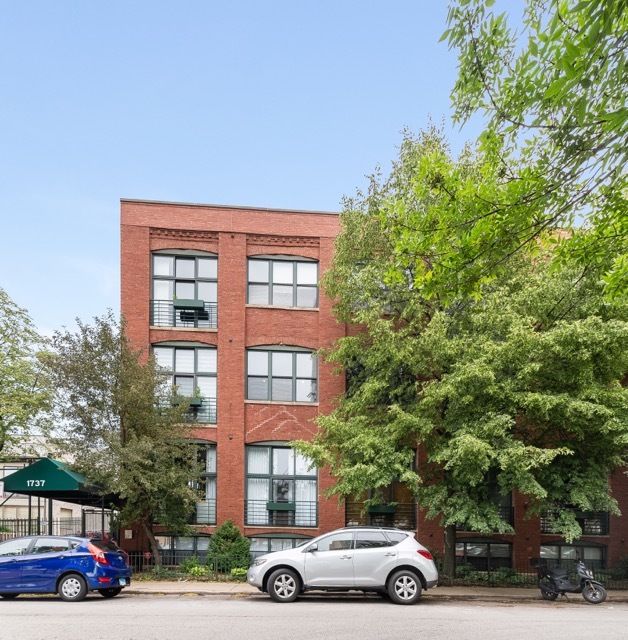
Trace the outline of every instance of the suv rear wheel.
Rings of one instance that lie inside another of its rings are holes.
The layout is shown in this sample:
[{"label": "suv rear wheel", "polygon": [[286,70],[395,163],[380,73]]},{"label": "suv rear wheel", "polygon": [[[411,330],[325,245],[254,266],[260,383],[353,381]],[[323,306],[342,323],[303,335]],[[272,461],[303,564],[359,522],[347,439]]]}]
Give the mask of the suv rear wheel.
[{"label": "suv rear wheel", "polygon": [[415,603],[421,598],[421,584],[417,575],[411,571],[407,570],[401,570],[392,575],[388,585],[388,593],[392,601],[398,604],[410,605]]},{"label": "suv rear wheel", "polygon": [[300,590],[300,584],[299,579],[295,572],[289,569],[279,569],[271,574],[268,583],[268,591],[271,598],[277,602],[292,602],[298,597]]}]

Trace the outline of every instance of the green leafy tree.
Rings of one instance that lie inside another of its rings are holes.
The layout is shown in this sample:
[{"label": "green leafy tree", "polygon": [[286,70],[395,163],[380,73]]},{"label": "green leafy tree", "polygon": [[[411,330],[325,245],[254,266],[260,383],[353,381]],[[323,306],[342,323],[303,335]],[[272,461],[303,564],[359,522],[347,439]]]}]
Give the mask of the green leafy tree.
[{"label": "green leafy tree", "polygon": [[26,311],[15,304],[6,292],[0,287],[0,453],[18,436],[23,436],[35,423],[40,417],[42,410],[46,409],[49,398],[46,379],[36,357],[37,353],[44,345],[44,341],[39,335]]},{"label": "green leafy tree", "polygon": [[90,325],[78,321],[77,332],[57,331],[51,341],[51,351],[43,358],[55,393],[53,409],[56,420],[52,444],[72,461],[72,467],[103,488],[104,494],[117,494],[122,500],[120,517],[121,524],[139,524],[148,538],[156,564],[162,563],[154,531],[155,524],[163,525],[172,533],[187,532],[187,521],[198,499],[189,482],[200,475],[194,448],[185,440],[189,433],[181,421],[187,406],[174,402],[173,389],[168,386],[168,377],[156,364],[152,357],[147,358],[131,344],[121,323],[110,312]]},{"label": "green leafy tree", "polygon": [[[453,576],[455,529],[461,525],[481,533],[512,531],[503,519],[487,481],[491,477],[503,496],[516,489],[530,497],[528,516],[550,510],[555,531],[570,540],[582,534],[571,509],[618,511],[609,493],[608,474],[628,462],[628,391],[620,384],[628,369],[628,306],[625,302],[604,303],[598,270],[573,264],[556,273],[550,267],[551,244],[538,243],[533,254],[519,253],[509,259],[500,277],[483,283],[479,297],[438,297],[417,284],[416,270],[424,270],[431,260],[421,254],[399,253],[396,237],[408,232],[408,214],[436,226],[440,200],[450,197],[421,183],[431,179],[425,169],[437,158],[461,184],[478,183],[488,174],[486,189],[491,188],[492,173],[484,174],[483,160],[466,151],[459,161],[453,162],[439,132],[433,128],[416,137],[406,136],[389,179],[373,176],[367,193],[345,201],[333,267],[324,277],[325,290],[335,301],[339,318],[356,326],[327,355],[346,374],[347,389],[333,413],[319,418],[320,431],[312,443],[300,442],[297,446],[320,465],[328,465],[337,482],[332,492],[344,498],[375,490],[372,504],[382,498],[376,492],[396,480],[407,483],[429,518],[438,518],[445,527],[444,574]],[[418,449],[417,468],[411,467]]]},{"label": "green leafy tree", "polygon": [[211,543],[207,555],[207,564],[214,569],[218,571],[231,571],[234,569],[243,569],[248,568],[250,557],[250,541],[243,535],[238,527],[234,525],[232,520],[227,520],[217,528],[211,538]]},{"label": "green leafy tree", "polygon": [[487,123],[480,140],[486,161],[482,169],[500,180],[478,181],[476,190],[451,188],[452,177],[447,168],[432,163],[429,189],[449,195],[441,203],[437,225],[429,219],[408,219],[409,234],[400,237],[399,253],[407,249],[430,256],[430,267],[416,272],[416,280],[440,296],[480,292],[486,279],[501,275],[511,254],[530,250],[547,230],[587,227],[590,233],[554,235],[559,250],[553,253],[554,264],[593,264],[605,281],[607,298],[628,293],[628,180],[625,168],[628,160],[628,1],[620,0],[526,0],[521,18],[496,11],[500,4],[512,14],[517,10],[509,3],[486,0],[452,0],[449,11],[449,27],[442,36],[459,54],[458,78],[452,94],[455,110],[454,119],[463,124],[475,114]]}]

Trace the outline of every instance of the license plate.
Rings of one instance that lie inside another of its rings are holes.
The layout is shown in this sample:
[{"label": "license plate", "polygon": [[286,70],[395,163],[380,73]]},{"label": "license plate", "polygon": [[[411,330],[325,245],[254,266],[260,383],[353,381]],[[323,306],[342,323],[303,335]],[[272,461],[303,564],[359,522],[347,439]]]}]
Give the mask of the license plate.
[{"label": "license plate", "polygon": [[126,578],[119,578],[119,585],[121,586],[125,586],[127,583]]}]

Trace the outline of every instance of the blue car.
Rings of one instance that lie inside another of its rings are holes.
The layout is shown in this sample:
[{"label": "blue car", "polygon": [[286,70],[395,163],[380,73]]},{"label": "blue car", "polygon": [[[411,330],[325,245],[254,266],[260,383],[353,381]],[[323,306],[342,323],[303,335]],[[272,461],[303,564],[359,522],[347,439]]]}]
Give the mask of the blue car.
[{"label": "blue car", "polygon": [[118,595],[126,587],[130,585],[132,572],[127,555],[112,540],[71,536],[27,536],[8,540],[0,544],[0,597],[7,599],[14,598],[23,593],[57,593],[64,601],[82,601],[89,591],[98,591],[103,597],[110,598]]}]

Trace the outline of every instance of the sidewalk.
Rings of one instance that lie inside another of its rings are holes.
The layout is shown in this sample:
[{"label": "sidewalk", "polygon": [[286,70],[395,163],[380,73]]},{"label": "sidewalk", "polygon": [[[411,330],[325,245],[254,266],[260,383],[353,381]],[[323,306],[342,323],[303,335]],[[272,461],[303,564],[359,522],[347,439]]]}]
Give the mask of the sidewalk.
[{"label": "sidewalk", "polygon": [[[142,581],[132,582],[131,586],[124,590],[125,594],[162,596],[173,595],[182,596],[186,595],[211,596],[225,595],[239,597],[269,597],[247,583],[227,582],[200,582],[189,580],[180,581]],[[438,587],[423,593],[423,597],[446,600],[469,600],[493,602],[515,602],[540,600],[540,594],[538,588],[498,588],[476,587]],[[628,602],[628,590],[610,590],[608,594],[608,598],[605,604],[623,602]],[[577,594],[568,594],[568,600],[582,600],[582,596]],[[312,595],[322,596],[329,595],[325,592],[312,592]],[[358,596],[362,593],[357,591],[349,593],[354,596]]]}]

